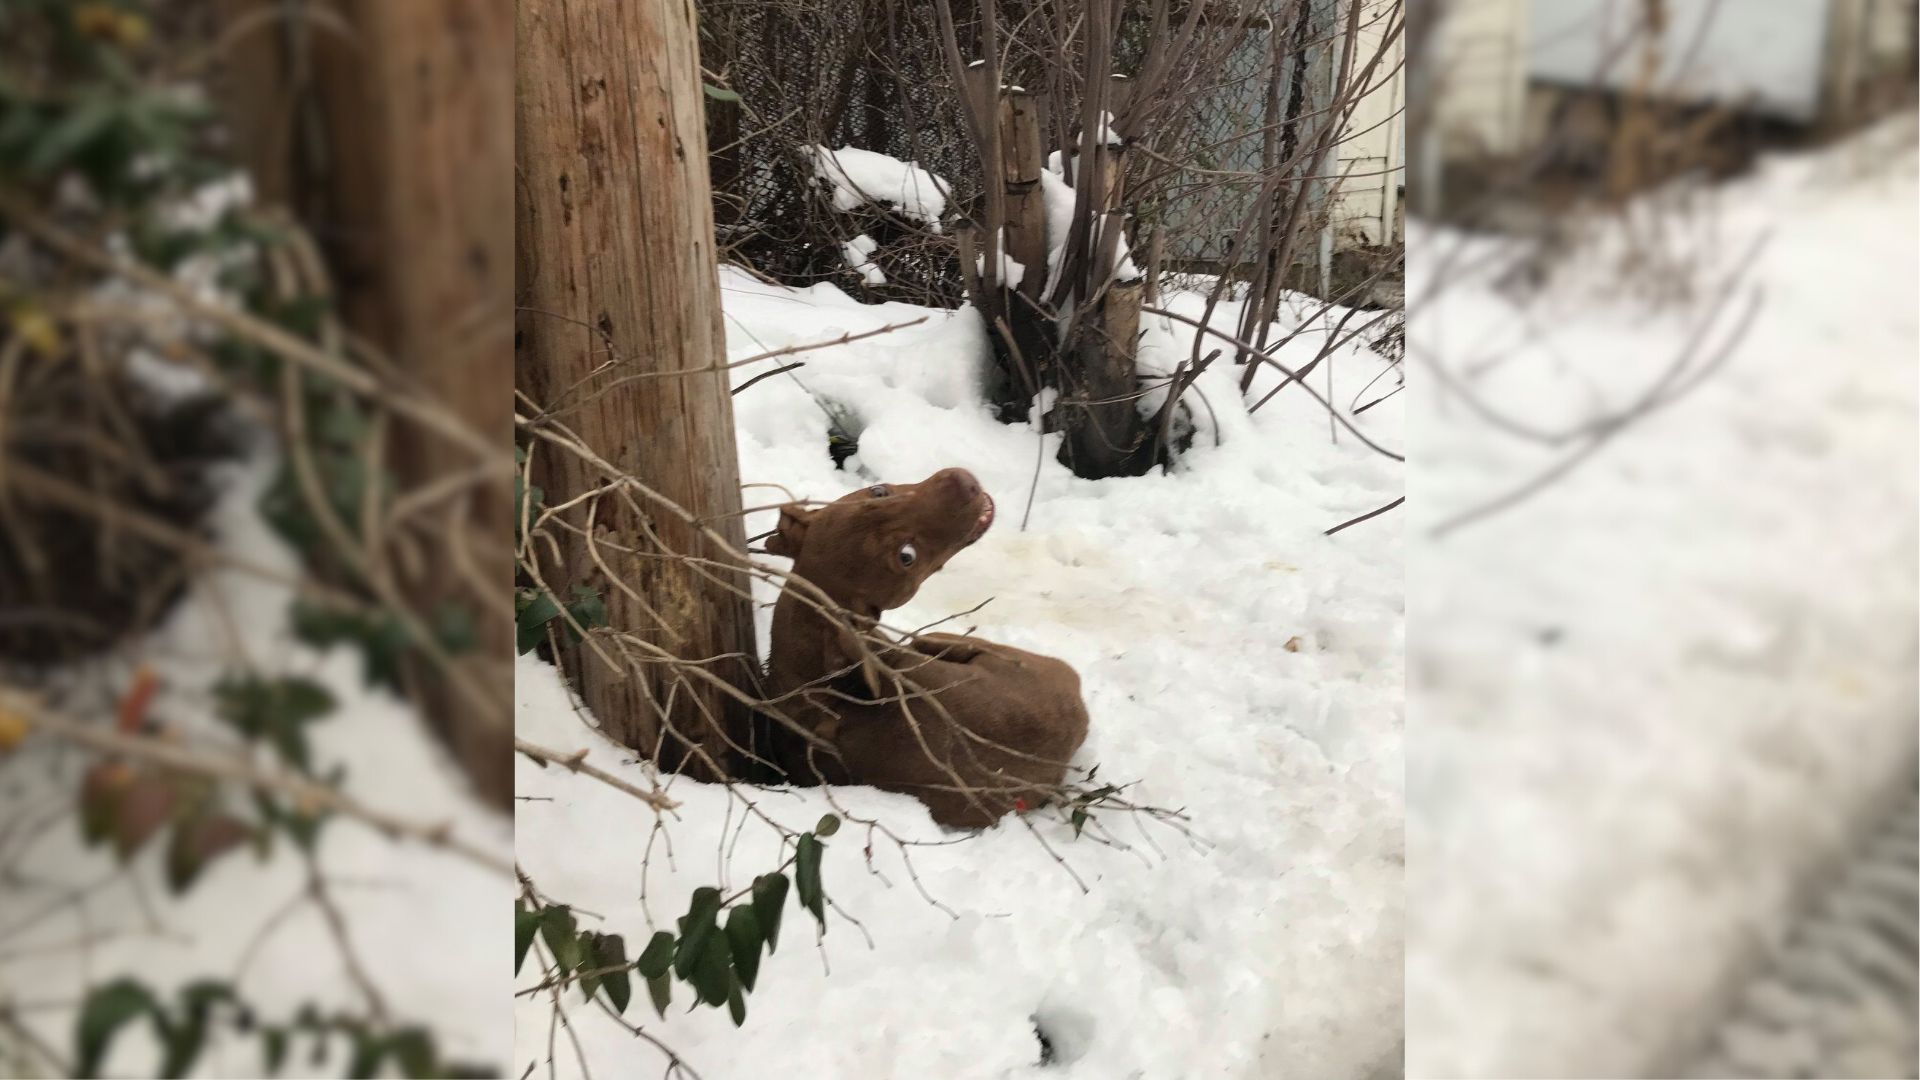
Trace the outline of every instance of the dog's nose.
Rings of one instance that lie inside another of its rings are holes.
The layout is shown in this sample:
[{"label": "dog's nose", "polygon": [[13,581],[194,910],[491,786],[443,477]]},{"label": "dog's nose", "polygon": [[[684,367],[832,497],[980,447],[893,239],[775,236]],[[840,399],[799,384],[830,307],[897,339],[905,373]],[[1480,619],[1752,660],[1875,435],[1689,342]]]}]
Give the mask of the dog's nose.
[{"label": "dog's nose", "polygon": [[981,492],[982,488],[976,477],[968,470],[956,467],[943,470],[938,477],[961,501],[973,501]]}]

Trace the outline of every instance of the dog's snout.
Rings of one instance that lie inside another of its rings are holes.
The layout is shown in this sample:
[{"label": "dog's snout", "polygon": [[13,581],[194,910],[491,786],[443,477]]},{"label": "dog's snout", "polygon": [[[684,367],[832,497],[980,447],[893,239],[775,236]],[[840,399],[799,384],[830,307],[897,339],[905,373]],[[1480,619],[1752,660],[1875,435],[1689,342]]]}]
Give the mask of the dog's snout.
[{"label": "dog's snout", "polygon": [[962,501],[971,501],[980,495],[982,488],[976,477],[968,470],[956,467],[943,470],[938,477]]}]

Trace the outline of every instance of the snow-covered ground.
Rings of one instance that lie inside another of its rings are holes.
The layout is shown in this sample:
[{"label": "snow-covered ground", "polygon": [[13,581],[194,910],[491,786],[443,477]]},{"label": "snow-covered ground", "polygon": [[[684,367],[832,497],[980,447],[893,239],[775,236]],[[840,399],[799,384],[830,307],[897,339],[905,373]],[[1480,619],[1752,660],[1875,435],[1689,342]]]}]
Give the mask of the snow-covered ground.
[{"label": "snow-covered ground", "polygon": [[[1402,986],[1402,541],[1397,511],[1327,538],[1322,531],[1400,495],[1401,467],[1343,432],[1335,443],[1322,409],[1294,386],[1250,418],[1225,367],[1202,378],[1201,437],[1171,475],[1086,482],[1054,462],[1058,438],[993,420],[979,390],[988,344],[971,313],[856,303],[830,286],[787,290],[723,271],[730,359],[926,317],[912,328],[801,355],[806,367],[759,382],[734,398],[747,505],[795,496],[830,499],[877,479],[909,481],[955,464],[975,471],[1000,507],[995,528],[933,578],[891,624],[913,627],[989,602],[952,626],[1069,660],[1082,676],[1093,729],[1076,761],[1110,781],[1139,780],[1135,801],[1187,811],[1198,845],[1166,827],[1106,813],[1101,823],[1124,847],[1099,844],[1046,812],[912,855],[913,873],[947,914],[918,895],[896,847],[850,826],[828,841],[823,873],[827,892],[866,932],[834,913],[817,957],[804,913],[790,911],[782,948],[763,965],[741,1030],[720,1011],[676,1006],[659,1022],[641,994],[627,1016],[685,1056],[706,1079],[874,1077],[1293,1077],[1327,1080],[1394,1074],[1398,1067]],[[773,831],[728,813],[725,789],[674,778],[673,865],[659,851],[645,864],[652,812],[611,787],[521,761],[516,857],[542,891],[592,913],[581,925],[645,941],[650,922],[671,925],[697,886],[737,887],[778,863]],[[551,667],[523,657],[518,682],[520,735],[640,781],[645,770],[580,722]],[[570,992],[563,1001],[594,1077],[658,1075],[659,1055]],[[833,797],[855,815],[880,817],[904,837],[942,838],[917,801],[868,789],[842,789]],[[1387,361],[1354,345],[1333,357],[1334,400],[1345,410],[1392,387],[1391,374],[1355,400]],[[548,1069],[551,1000],[542,994],[520,1000],[515,1068]],[[830,805],[813,790],[760,795],[758,807],[790,827],[807,829]],[[1144,365],[1168,371],[1191,342],[1190,331],[1149,316]],[[821,401],[850,412],[861,453],[836,472]],[[1398,449],[1401,401],[1395,396],[1354,421],[1377,442]],[[1282,359],[1301,364],[1323,341],[1316,328],[1290,344]],[[583,1073],[564,1033],[552,1062],[563,1076]],[[1165,303],[1197,316],[1204,298],[1176,292]],[[1036,1024],[1053,1044],[1054,1062],[1042,1070]],[[748,518],[749,536],[772,528],[769,509]],[[1214,325],[1235,325],[1238,305],[1225,304]],[[1276,384],[1262,375],[1254,401]]]},{"label": "snow-covered ground", "polygon": [[[1821,154],[1776,158],[1690,214],[1641,217],[1641,235],[1700,256],[1701,301],[1656,303],[1616,272],[1625,236],[1612,229],[1565,252],[1545,289],[1519,300],[1492,285],[1503,244],[1417,229],[1409,244],[1410,365],[1422,383],[1409,429],[1414,475],[1407,761],[1409,1074],[1418,1077],[1649,1076],[1702,1037],[1735,982],[1786,926],[1793,901],[1839,857],[1849,837],[1914,772],[1916,699],[1916,201],[1914,118],[1909,114]],[[1566,454],[1507,434],[1432,382],[1442,364],[1498,410],[1550,430],[1627,403],[1679,354],[1716,288],[1736,268],[1763,291],[1753,324],[1723,367],[1686,398],[1642,421],[1539,497],[1435,541],[1428,530],[1518,485]],[[1465,253],[1443,273],[1440,251]]]},{"label": "snow-covered ground", "polygon": [[[308,869],[283,835],[264,861],[243,848],[214,862],[188,892],[175,900],[165,888],[163,837],[148,844],[124,873],[106,850],[83,847],[76,807],[81,774],[94,756],[44,739],[31,739],[0,764],[0,856],[11,876],[0,913],[0,999],[61,1055],[72,1055],[75,1010],[87,987],[134,975],[169,1003],[180,986],[197,979],[230,980],[263,1022],[287,1022],[302,1005],[364,1016],[368,1012],[320,906],[300,900],[308,890]],[[454,837],[511,857],[511,822],[481,805],[410,708],[390,694],[363,686],[360,656],[345,648],[320,653],[294,639],[288,628],[289,588],[243,570],[224,566],[202,574],[162,625],[124,656],[93,664],[79,676],[104,691],[128,685],[135,662],[147,663],[166,680],[150,711],[186,738],[235,742],[216,718],[210,687],[244,661],[263,674],[301,675],[329,688],[337,709],[307,727],[316,774],[345,766],[345,791],[362,804],[423,825],[447,822]],[[384,998],[392,1023],[421,1025],[434,1033],[444,1060],[502,1066],[512,1043],[502,1021],[511,987],[506,968],[512,878],[451,853],[389,839],[344,816],[323,827],[316,855],[364,972]],[[262,454],[227,471],[209,525],[218,551],[294,581],[300,576],[299,557],[272,533],[255,507],[274,465]],[[264,1076],[259,1037],[224,1033],[212,1038],[194,1076]],[[159,1049],[141,1021],[126,1027],[106,1061],[106,1076],[156,1076]],[[308,1066],[306,1039],[297,1039],[288,1069],[345,1070],[348,1044],[336,1037],[325,1065]],[[251,817],[243,792],[233,802]]]}]

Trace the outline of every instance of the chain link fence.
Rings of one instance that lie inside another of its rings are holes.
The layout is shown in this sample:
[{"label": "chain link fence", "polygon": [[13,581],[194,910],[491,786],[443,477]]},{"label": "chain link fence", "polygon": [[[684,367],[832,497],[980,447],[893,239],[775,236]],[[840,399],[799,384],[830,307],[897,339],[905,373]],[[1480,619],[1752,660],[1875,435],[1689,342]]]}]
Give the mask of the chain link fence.
[{"label": "chain link fence", "polygon": [[[862,298],[957,306],[965,300],[951,227],[934,228],[876,206],[838,211],[816,176],[816,146],[868,149],[919,165],[948,185],[948,225],[967,216],[982,192],[982,177],[932,3],[890,0],[704,0],[701,13],[703,63],[719,85],[709,100],[709,136],[717,228],[723,257],[775,281],[801,286],[827,280]],[[1281,99],[1304,127],[1324,102],[1310,90],[1325,80],[1293,76],[1303,55],[1309,70],[1324,70],[1332,0],[1307,2],[1309,32],[1295,33],[1303,0],[1265,0],[1254,8],[1209,10],[1154,109],[1150,130],[1130,132],[1144,152],[1130,155],[1124,203],[1133,216],[1131,240],[1144,253],[1152,232],[1163,231],[1168,265],[1231,271],[1233,238],[1256,209],[1269,139],[1296,137],[1291,131],[1269,132],[1272,65],[1281,61],[1280,89],[1308,85],[1309,93]],[[998,6],[1004,80],[1035,92],[1049,151],[1069,137],[1079,110],[1079,42],[1055,43],[1039,32],[1060,14],[1044,4],[1013,0]],[[1152,28],[1144,5],[1129,4],[1118,27],[1115,70],[1124,73],[1145,50]],[[872,284],[849,267],[845,244],[863,234],[876,242],[871,258],[886,280]],[[979,10],[956,0],[953,13],[963,58],[978,56]],[[1320,198],[1315,183],[1290,184],[1287,197]]]}]

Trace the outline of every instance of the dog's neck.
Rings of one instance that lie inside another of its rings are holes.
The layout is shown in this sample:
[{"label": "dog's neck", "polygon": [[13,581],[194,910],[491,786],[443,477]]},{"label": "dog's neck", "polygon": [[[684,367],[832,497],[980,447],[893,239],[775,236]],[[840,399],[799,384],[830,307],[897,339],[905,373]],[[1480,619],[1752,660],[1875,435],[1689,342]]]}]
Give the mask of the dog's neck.
[{"label": "dog's neck", "polygon": [[[788,582],[774,606],[769,667],[779,681],[794,686],[843,670],[856,661],[858,655],[850,648],[848,624],[860,630],[870,629],[883,612],[860,598],[825,594],[831,604],[822,603],[817,591]],[[846,611],[844,615],[832,610],[835,605]]]},{"label": "dog's neck", "polygon": [[767,537],[766,552],[793,559],[793,575],[776,603],[768,673],[786,689],[841,671],[873,655],[859,640],[884,611],[906,604],[926,578],[940,569],[955,553],[977,540],[992,523],[993,503],[971,472],[949,467],[916,484],[873,485],[816,508],[795,501],[782,506],[777,527]]}]

